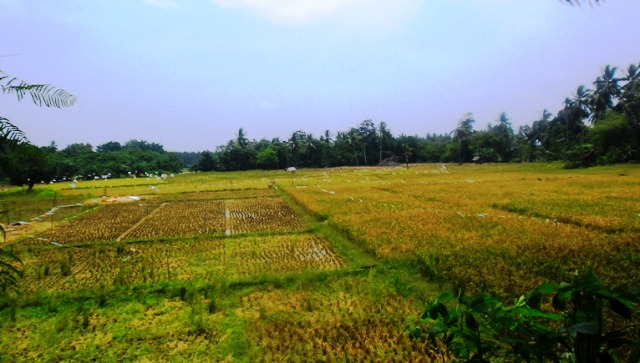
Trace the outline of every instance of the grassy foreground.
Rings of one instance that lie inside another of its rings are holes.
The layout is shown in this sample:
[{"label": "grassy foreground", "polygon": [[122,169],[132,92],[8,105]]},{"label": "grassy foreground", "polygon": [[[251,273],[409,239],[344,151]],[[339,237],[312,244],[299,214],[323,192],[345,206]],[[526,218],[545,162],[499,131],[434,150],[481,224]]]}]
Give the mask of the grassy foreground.
[{"label": "grassy foreground", "polygon": [[[434,347],[425,341],[409,339],[407,332],[418,320],[426,301],[439,294],[440,288],[456,287],[514,297],[544,281],[568,280],[575,271],[590,268],[609,285],[637,287],[640,274],[640,166],[619,166],[565,171],[558,165],[427,165],[400,168],[354,168],[301,170],[296,173],[264,172],[184,174],[166,180],[142,179],[79,182],[73,189],[67,184],[41,186],[29,197],[15,190],[2,193],[10,212],[3,223],[43,216],[28,233],[16,230],[10,243],[23,260],[22,294],[2,302],[1,318],[0,361],[310,361],[438,361]],[[76,205],[46,213],[54,205]],[[124,204],[115,200],[141,196]],[[185,219],[194,225],[191,229],[184,226]]]}]

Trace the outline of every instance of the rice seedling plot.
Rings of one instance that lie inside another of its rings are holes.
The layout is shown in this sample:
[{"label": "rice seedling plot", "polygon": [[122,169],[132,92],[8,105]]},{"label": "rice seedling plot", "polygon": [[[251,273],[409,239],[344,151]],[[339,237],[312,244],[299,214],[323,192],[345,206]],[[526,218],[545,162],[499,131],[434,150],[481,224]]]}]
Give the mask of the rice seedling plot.
[{"label": "rice seedling plot", "polygon": [[225,229],[224,206],[224,201],[220,200],[213,200],[209,201],[203,200],[197,201],[196,200],[185,202],[167,202],[162,204],[129,230],[119,237],[122,239],[144,239],[164,237],[168,237],[189,236],[201,234],[215,234],[224,233]]},{"label": "rice seedling plot", "polygon": [[163,237],[192,236],[202,234],[233,234],[255,232],[286,232],[304,229],[307,225],[286,203],[279,198],[260,198],[248,197],[244,199],[205,200],[196,198],[183,202],[168,202],[163,204],[130,230],[122,235],[120,239],[141,239]]},{"label": "rice seedling plot", "polygon": [[61,224],[54,226],[53,230],[45,233],[24,243],[29,245],[38,244],[48,244],[52,242],[67,244],[86,242],[105,241],[115,240],[124,233],[147,214],[158,206],[153,204],[124,203],[106,205],[96,208],[96,210],[66,224]]},{"label": "rice seedling plot", "polygon": [[257,198],[255,199],[234,199],[225,201],[225,216],[228,221],[228,229],[230,234],[266,231],[274,231],[281,232],[301,230],[308,226],[281,198]]},{"label": "rice seedling plot", "polygon": [[[68,244],[88,242],[190,236],[205,234],[234,234],[256,232],[290,232],[304,229],[308,225],[279,197],[247,197],[243,199],[202,199],[212,196],[208,193],[195,193],[182,201],[168,201],[161,203],[158,198],[139,201],[129,201],[125,203],[113,203],[100,206],[97,211],[83,216],[67,224],[56,225],[52,230],[25,243],[29,245],[55,243]],[[259,195],[263,193],[248,192],[244,195]]]},{"label": "rice seedling plot", "polygon": [[121,243],[72,248],[32,248],[29,254],[30,258],[25,260],[25,289],[33,291],[45,290],[53,292],[55,291],[93,288],[101,286],[122,285],[162,281],[174,279],[188,280],[197,276],[194,270],[207,270],[209,274],[223,275],[225,266],[223,255],[224,243],[220,240],[208,240],[204,241],[195,241],[140,243],[125,244]]},{"label": "rice seedling plot", "polygon": [[297,236],[284,235],[280,236],[237,239],[231,249],[230,257],[234,265],[233,269],[237,275],[253,275],[267,273],[284,273],[292,271],[298,271],[341,268],[343,264],[342,259],[332,251],[327,242],[322,238],[311,235],[303,235]]},{"label": "rice seedling plot", "polygon": [[263,237],[229,238],[204,238],[177,241],[128,243],[116,243],[78,247],[27,247],[22,254],[25,266],[24,287],[27,291],[52,291],[83,289],[105,286],[164,281],[175,279],[186,281],[194,280],[211,281],[220,278],[234,278],[263,274],[286,273],[305,271],[330,270],[343,266],[341,258],[333,252],[326,240],[316,236],[304,234]]}]

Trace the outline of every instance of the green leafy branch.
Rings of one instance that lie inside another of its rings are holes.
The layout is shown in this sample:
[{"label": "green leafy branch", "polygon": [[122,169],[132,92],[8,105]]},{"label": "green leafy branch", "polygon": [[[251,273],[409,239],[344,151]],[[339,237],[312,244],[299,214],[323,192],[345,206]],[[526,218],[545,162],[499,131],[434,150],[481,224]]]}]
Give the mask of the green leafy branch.
[{"label": "green leafy branch", "polygon": [[[0,70],[0,88],[4,94],[15,94],[20,102],[28,94],[36,105],[40,106],[53,107],[59,108],[72,106],[76,102],[76,97],[66,91],[47,84],[30,84],[15,77],[10,76]],[[6,153],[4,149],[11,148],[23,143],[29,143],[25,133],[5,118],[0,116],[0,146],[3,150],[0,151]]]},{"label": "green leafy branch", "polygon": [[611,291],[589,271],[582,276],[577,276],[572,283],[545,284],[520,297],[511,305],[506,305],[494,296],[484,295],[472,298],[460,294],[454,307],[456,298],[452,292],[447,292],[426,306],[419,325],[410,331],[411,337],[416,339],[426,335],[434,346],[447,346],[441,350],[443,360],[448,353],[465,362],[488,362],[492,359],[509,358],[519,361],[544,361],[563,362],[568,360],[579,363],[594,362],[617,362],[617,353],[629,351],[626,363],[640,363],[640,334],[634,342],[629,339],[629,333],[616,326],[605,331],[603,314],[607,309],[619,318],[631,321],[633,308],[640,304],[640,294],[636,291]]},{"label": "green leafy branch", "polygon": [[41,106],[61,108],[73,106],[76,101],[76,97],[64,90],[60,89],[48,84],[30,84],[15,77],[12,77],[1,71],[0,72],[0,87],[4,94],[15,94],[20,102],[28,93],[36,105]]},{"label": "green leafy branch", "polygon": [[[0,248],[0,297],[5,295],[9,292],[18,290],[18,278],[21,274],[15,265],[18,264],[22,264],[21,260],[10,250]],[[6,231],[4,226],[0,225],[0,232],[3,237],[3,241],[6,241]]]},{"label": "green leafy branch", "polygon": [[12,124],[9,120],[5,118],[0,116],[0,145],[11,144],[16,144],[24,142],[28,142],[25,134],[16,126]]}]

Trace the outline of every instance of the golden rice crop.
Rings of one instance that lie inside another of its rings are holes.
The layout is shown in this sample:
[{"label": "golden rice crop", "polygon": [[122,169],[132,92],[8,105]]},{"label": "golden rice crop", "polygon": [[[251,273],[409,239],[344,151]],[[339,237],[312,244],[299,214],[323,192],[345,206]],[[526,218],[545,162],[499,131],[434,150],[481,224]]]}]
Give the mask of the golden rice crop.
[{"label": "golden rice crop", "polygon": [[282,186],[303,206],[349,236],[367,250],[380,257],[402,257],[419,258],[427,275],[437,280],[475,289],[516,295],[544,280],[568,279],[576,269],[593,268],[598,276],[610,284],[631,286],[637,285],[640,274],[640,208],[640,195],[636,192],[640,181],[640,172],[621,174],[611,170],[567,171],[559,169],[543,169],[539,166],[453,166],[425,165],[408,169],[339,169],[309,175],[308,181]]},{"label": "golden rice crop", "polygon": [[158,242],[114,243],[76,247],[40,246],[22,247],[21,253],[24,264],[24,277],[22,283],[26,291],[48,290],[53,291],[169,280],[175,278],[185,281],[196,279],[214,281],[221,277],[231,278],[267,274],[333,269],[343,266],[342,259],[332,251],[326,240],[316,236],[307,234],[237,238],[199,238]]},{"label": "golden rice crop", "polygon": [[278,290],[256,292],[243,297],[240,312],[247,327],[247,336],[255,350],[253,359],[295,361],[303,360],[312,361],[432,362],[442,362],[441,358],[431,344],[422,340],[412,340],[406,333],[408,316],[414,315],[413,301],[392,294],[380,296],[378,301],[370,299],[366,292],[361,291],[363,286],[368,286],[366,280],[352,281],[360,286],[352,286],[346,291],[335,293],[324,292],[317,294],[304,291],[296,292]]},{"label": "golden rice crop", "polygon": [[281,198],[251,198],[249,199],[239,199],[225,200],[225,212],[228,222],[228,228],[231,233],[242,233],[264,231],[269,231],[280,232],[300,230],[306,228],[306,224]]},{"label": "golden rice crop", "polygon": [[101,206],[96,210],[80,218],[65,224],[61,224],[54,226],[53,230],[48,232],[27,243],[30,244],[37,244],[48,243],[52,241],[64,244],[94,241],[107,241],[116,239],[144,217],[149,211],[154,209],[159,205],[149,204],[144,205],[137,203],[120,203]]},{"label": "golden rice crop", "polygon": [[191,236],[201,234],[208,234],[223,233],[225,230],[224,203],[220,200],[193,200],[185,202],[165,202],[146,217],[138,224],[121,236],[124,239],[144,239],[164,237]]}]

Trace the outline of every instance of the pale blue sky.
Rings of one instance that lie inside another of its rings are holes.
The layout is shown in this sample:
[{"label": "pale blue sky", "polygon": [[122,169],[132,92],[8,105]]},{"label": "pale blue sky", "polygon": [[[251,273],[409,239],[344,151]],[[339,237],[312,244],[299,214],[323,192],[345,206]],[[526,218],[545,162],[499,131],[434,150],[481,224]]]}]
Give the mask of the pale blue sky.
[{"label": "pale blue sky", "polygon": [[536,121],[545,107],[555,114],[581,83],[589,87],[607,63],[624,70],[629,64],[640,62],[639,0],[609,0],[598,6],[571,7],[558,0],[201,0],[112,0],[72,1],[0,0],[0,70],[33,83],[50,83],[77,95],[77,105],[64,109],[39,108],[28,102],[18,103],[13,96],[0,95],[0,114],[19,126],[37,146],[55,141],[61,148],[73,142],[89,142],[95,147],[106,142],[140,139],[163,144],[168,151],[211,150],[233,138],[242,126],[250,139],[286,138],[299,129],[318,136],[326,130],[342,132],[366,119],[386,122],[394,134],[420,135],[450,132],[465,112],[474,112],[477,130],[483,128],[505,110],[516,127]]}]

